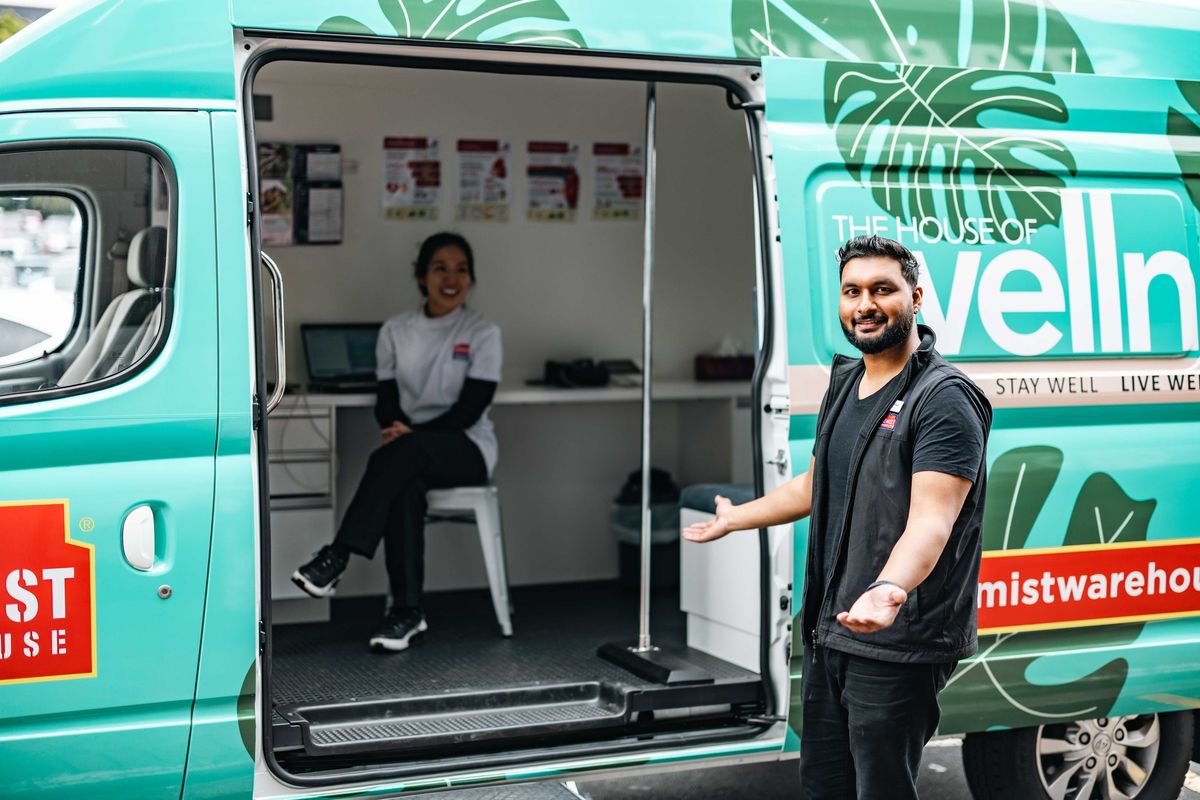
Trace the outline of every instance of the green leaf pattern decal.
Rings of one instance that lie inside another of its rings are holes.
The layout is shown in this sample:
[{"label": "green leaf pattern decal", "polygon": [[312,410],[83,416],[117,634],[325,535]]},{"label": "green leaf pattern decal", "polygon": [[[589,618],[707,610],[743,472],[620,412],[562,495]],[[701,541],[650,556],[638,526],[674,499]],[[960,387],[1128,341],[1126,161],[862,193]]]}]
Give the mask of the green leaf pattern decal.
[{"label": "green leaf pattern decal", "polygon": [[989,471],[983,523],[983,550],[1023,549],[1037,516],[1046,501],[1061,470],[1063,455],[1057,448],[1044,446],[1030,446],[1009,450],[998,457]]},{"label": "green leaf pattern decal", "polygon": [[379,7],[394,31],[378,32],[359,20],[345,16],[335,16],[328,19],[318,28],[319,32],[364,35],[396,36],[405,38],[499,43],[507,44],[583,48],[586,44],[581,33],[569,26],[569,18],[555,0],[379,0]]},{"label": "green leaf pattern decal", "polygon": [[[981,730],[996,727],[1019,727],[1107,715],[1117,700],[1128,675],[1128,663],[1117,657],[1075,680],[1057,684],[1031,683],[1026,676],[1036,659],[1065,649],[1082,650],[1122,647],[1140,636],[1144,622],[1074,629],[1007,633],[981,637],[978,655],[963,662],[948,683],[940,701],[946,712],[940,728],[945,731]],[[986,549],[1022,549],[1061,471],[1062,453],[1053,447],[1026,447],[1007,451],[997,459],[990,474],[983,535]],[[1095,472],[1080,487],[1061,545],[1145,541],[1156,500],[1132,500],[1109,474]]]},{"label": "green leaf pattern decal", "polygon": [[1091,73],[1092,64],[1073,28],[1048,0],[964,0],[958,3],[913,3],[908,0],[732,0],[731,21],[736,55],[747,59],[775,56],[953,67]]},{"label": "green leaf pattern decal", "polygon": [[[745,57],[786,56],[829,59],[825,82],[826,121],[833,126],[847,169],[865,186],[883,211],[906,220],[943,216],[953,237],[964,233],[964,218],[983,216],[997,224],[1010,217],[1035,219],[1042,224],[1059,222],[1062,207],[1056,191],[1065,185],[1063,175],[1075,175],[1076,162],[1068,149],[1049,135],[1011,134],[1021,123],[1006,125],[1003,112],[1021,115],[1028,122],[1065,123],[1069,115],[1065,102],[1053,91],[1054,79],[1042,70],[1090,72],[1093,66],[1075,32],[1062,15],[1044,0],[1027,3],[1010,0],[964,0],[957,15],[944,7],[922,9],[902,0],[734,0],[732,10],[735,51]],[[998,70],[1028,70],[1026,76]]]},{"label": "green leaf pattern decal", "polygon": [[1042,224],[1058,222],[1062,204],[1056,190],[1065,186],[1061,172],[1075,173],[1075,161],[1066,147],[1054,140],[1008,129],[988,130],[984,117],[991,112],[1001,111],[1058,123],[1066,122],[1067,108],[1055,93],[1026,84],[1054,85],[1052,75],[1013,76],[991,71],[906,66],[892,71],[887,66],[829,63],[825,76],[826,121],[834,127],[837,143],[848,170],[871,191],[876,203],[890,214],[906,220],[945,216],[953,233],[961,234],[965,218],[983,213],[998,225],[1009,217],[1035,219]]},{"label": "green leaf pattern decal", "polygon": [[1195,120],[1200,118],[1200,82],[1190,81],[1180,81],[1176,84],[1190,108],[1187,112],[1172,108],[1168,109],[1166,133],[1169,137],[1189,195],[1194,206],[1200,211],[1200,125]]}]

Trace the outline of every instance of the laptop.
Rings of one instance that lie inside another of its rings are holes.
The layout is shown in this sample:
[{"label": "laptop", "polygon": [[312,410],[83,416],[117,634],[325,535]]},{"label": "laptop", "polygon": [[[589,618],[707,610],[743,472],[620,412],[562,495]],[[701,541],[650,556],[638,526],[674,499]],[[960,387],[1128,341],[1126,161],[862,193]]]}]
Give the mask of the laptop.
[{"label": "laptop", "polygon": [[309,379],[309,391],[315,393],[374,392],[377,382],[375,372],[375,351],[380,323],[315,323],[301,325],[301,333]]}]

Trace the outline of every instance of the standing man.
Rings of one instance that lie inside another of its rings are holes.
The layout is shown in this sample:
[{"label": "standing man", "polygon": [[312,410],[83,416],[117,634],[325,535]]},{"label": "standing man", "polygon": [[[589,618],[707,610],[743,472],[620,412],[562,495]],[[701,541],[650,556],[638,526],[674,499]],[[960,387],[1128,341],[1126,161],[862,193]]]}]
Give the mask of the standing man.
[{"label": "standing man", "polygon": [[935,351],[933,330],[913,323],[922,299],[918,262],[903,244],[877,236],[851,238],[837,253],[840,275],[839,319],[847,339],[863,354],[861,360],[836,355],[818,419],[815,446],[809,470],[760,499],[738,506],[718,496],[715,520],[689,527],[682,534],[691,541],[706,542],[738,530],[759,529],[811,516],[801,620],[805,651],[802,685],[801,779],[806,798],[917,800],[916,783],[922,751],[941,717],[936,698],[959,660],[977,651],[976,602],[986,478],[985,445],[991,421],[991,406],[979,388]]}]

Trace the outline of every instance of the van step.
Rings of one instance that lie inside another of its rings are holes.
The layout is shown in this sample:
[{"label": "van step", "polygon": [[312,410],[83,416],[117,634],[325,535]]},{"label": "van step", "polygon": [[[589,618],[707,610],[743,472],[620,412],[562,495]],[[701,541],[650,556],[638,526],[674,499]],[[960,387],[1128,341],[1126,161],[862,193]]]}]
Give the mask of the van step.
[{"label": "van step", "polygon": [[762,706],[761,686],[755,675],[753,680],[729,680],[698,686],[636,688],[607,681],[599,681],[425,696],[278,706],[272,744],[277,752],[302,750],[307,756],[340,756],[426,750],[441,746],[509,742],[517,739],[605,732],[662,719],[694,716],[731,718]]},{"label": "van step", "polygon": [[420,749],[448,744],[460,744],[484,739],[537,736],[624,725],[626,714],[625,697],[608,683],[587,683],[412,698],[366,701],[279,709],[281,715],[290,725],[299,727],[304,750],[310,755],[340,755],[398,749]]}]

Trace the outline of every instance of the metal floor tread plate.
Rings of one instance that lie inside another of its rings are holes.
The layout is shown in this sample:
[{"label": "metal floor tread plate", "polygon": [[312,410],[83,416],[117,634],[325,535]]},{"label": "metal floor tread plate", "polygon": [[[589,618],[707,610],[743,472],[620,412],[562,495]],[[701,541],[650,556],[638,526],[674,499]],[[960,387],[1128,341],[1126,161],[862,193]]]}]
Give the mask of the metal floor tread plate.
[{"label": "metal floor tread plate", "polygon": [[285,710],[284,717],[301,727],[305,750],[311,755],[375,752],[382,746],[399,749],[416,749],[474,741],[482,737],[522,737],[619,726],[625,723],[627,703],[612,688],[593,683],[543,688],[471,693],[461,695],[333,705]]}]

